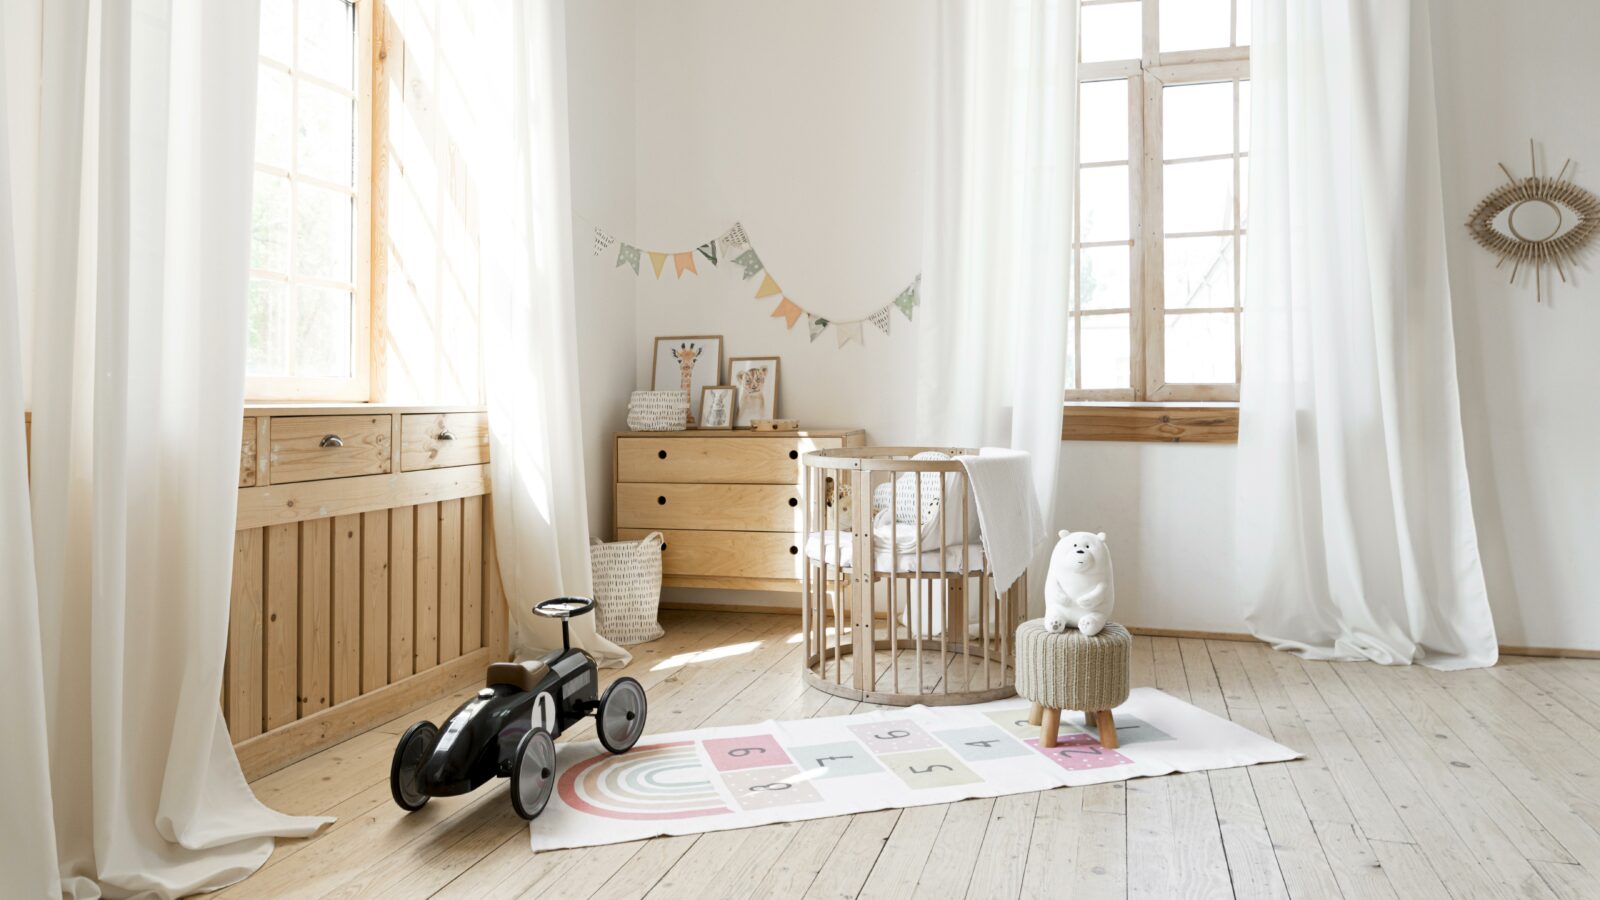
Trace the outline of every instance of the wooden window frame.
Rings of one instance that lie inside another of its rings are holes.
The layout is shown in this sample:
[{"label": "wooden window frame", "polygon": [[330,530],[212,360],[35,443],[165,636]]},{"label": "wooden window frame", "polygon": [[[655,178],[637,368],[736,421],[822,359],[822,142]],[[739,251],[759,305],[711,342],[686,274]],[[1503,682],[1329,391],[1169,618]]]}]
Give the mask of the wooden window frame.
[{"label": "wooden window frame", "polygon": [[[1084,316],[1119,314],[1129,315],[1129,388],[1067,388],[1064,395],[1068,404],[1083,402],[1134,404],[1237,402],[1239,382],[1203,384],[1169,383],[1165,377],[1165,339],[1163,191],[1163,88],[1173,85],[1249,80],[1249,46],[1190,51],[1160,52],[1159,13],[1161,0],[1131,0],[1141,6],[1141,58],[1079,64],[1078,83],[1122,79],[1128,84],[1128,160],[1104,164],[1129,166],[1129,238],[1124,241],[1077,242],[1073,247],[1127,245],[1130,249],[1130,305],[1127,310],[1085,311],[1072,308],[1073,338],[1081,346],[1081,322]],[[1235,237],[1235,306],[1204,309],[1208,312],[1231,311],[1234,316],[1235,373],[1242,372],[1239,291],[1241,272],[1238,238],[1243,235],[1239,162],[1249,154],[1240,150],[1239,89],[1234,87],[1234,151],[1224,157],[1233,159],[1235,180],[1233,225],[1226,233]],[[1249,0],[1232,0],[1229,40],[1237,40],[1238,7]],[[1130,0],[1081,0],[1085,6],[1128,4]],[[1141,409],[1135,406],[1100,407],[1094,414],[1097,419],[1112,414],[1111,409]],[[1080,269],[1075,265],[1071,303],[1076,304]],[[1081,375],[1082,357],[1076,346],[1072,355]],[[1149,417],[1143,412],[1129,414],[1142,422]],[[1075,226],[1080,211],[1074,208]]]},{"label": "wooden window frame", "polygon": [[[383,178],[386,161],[383,27],[384,17],[382,0],[351,0],[355,16],[356,65],[355,154],[352,266],[353,296],[351,339],[351,375],[343,377],[246,376],[246,402],[381,402],[385,396],[383,262],[386,230],[383,196]],[[252,171],[268,171],[292,179],[306,176],[252,164]],[[342,91],[342,87],[299,73],[300,78]],[[312,184],[342,191],[346,188],[309,178]],[[258,55],[258,63],[281,69],[281,64]],[[298,2],[295,7],[294,40],[298,53]],[[294,158],[295,135],[291,127],[291,166]],[[297,115],[297,102],[291,102],[291,118]]]}]

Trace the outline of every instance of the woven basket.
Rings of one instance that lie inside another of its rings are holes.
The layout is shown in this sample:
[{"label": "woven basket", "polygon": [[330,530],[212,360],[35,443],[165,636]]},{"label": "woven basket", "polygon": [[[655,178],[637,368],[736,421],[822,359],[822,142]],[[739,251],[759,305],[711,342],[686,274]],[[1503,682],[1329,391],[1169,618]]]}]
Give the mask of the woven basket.
[{"label": "woven basket", "polygon": [[620,645],[627,646],[657,640],[665,632],[657,620],[662,579],[663,534],[654,531],[641,540],[606,543],[593,539],[591,549],[591,563],[597,631],[604,637]]},{"label": "woven basket", "polygon": [[690,405],[689,392],[681,391],[635,391],[631,394],[628,409],[627,423],[630,431],[676,431],[685,429]]}]

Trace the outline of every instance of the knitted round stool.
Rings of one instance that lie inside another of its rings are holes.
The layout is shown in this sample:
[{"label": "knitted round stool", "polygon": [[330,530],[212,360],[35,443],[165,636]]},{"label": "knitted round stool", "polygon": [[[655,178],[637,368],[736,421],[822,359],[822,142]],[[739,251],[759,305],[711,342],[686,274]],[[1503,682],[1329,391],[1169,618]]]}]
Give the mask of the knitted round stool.
[{"label": "knitted round stool", "polygon": [[1021,623],[1016,634],[1016,690],[1020,697],[1033,701],[1030,723],[1041,725],[1041,744],[1045,747],[1056,747],[1061,709],[1084,711],[1086,726],[1098,728],[1101,746],[1112,749],[1119,746],[1111,710],[1129,697],[1131,636],[1123,626],[1109,622],[1099,634],[1087,637],[1073,627],[1059,634],[1046,631],[1042,618]]}]

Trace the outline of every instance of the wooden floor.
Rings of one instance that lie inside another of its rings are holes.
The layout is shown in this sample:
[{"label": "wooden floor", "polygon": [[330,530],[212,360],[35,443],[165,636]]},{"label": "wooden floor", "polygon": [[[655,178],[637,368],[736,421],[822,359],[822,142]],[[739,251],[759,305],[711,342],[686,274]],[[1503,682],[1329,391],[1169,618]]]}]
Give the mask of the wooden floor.
[{"label": "wooden floor", "polygon": [[[467,797],[436,799],[420,812],[406,816],[391,802],[386,778],[396,736],[415,719],[441,720],[460,698],[435,703],[254,783],[263,801],[289,812],[337,815],[339,822],[313,839],[281,841],[264,869],[224,892],[227,897],[650,897],[1369,897],[1373,898],[1600,897],[1600,661],[1509,658],[1493,669],[1450,674],[1363,664],[1305,662],[1253,643],[1141,637],[1135,642],[1134,684],[1158,687],[1306,753],[1301,761],[1124,782],[534,855],[501,781]],[[668,612],[666,638],[637,648],[629,670],[649,690],[651,732],[850,713],[859,705],[801,688],[797,619],[786,616]]]}]

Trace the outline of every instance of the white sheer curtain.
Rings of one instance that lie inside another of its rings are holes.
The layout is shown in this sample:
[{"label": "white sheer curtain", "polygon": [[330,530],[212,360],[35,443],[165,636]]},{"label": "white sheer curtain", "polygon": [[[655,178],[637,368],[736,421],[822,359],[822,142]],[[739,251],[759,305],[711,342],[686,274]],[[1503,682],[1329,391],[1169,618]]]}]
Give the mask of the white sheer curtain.
[{"label": "white sheer curtain", "polygon": [[[33,69],[2,60],[6,77],[22,72],[38,86],[37,106],[5,103],[29,92],[0,88],[5,138],[0,145],[0,554],[5,554],[0,586],[0,710],[9,734],[0,747],[0,780],[8,804],[0,828],[0,895],[20,897],[179,896],[236,882],[266,861],[276,835],[309,835],[328,819],[283,817],[259,804],[241,774],[219,707],[226,638],[243,382],[257,16],[255,2],[48,0],[0,5],[2,46],[38,61]],[[32,358],[32,488],[22,470],[24,358]],[[38,182],[31,209],[13,208],[18,179]],[[30,231],[33,266],[16,266],[18,229]],[[19,172],[6,150],[26,144],[37,171]]]},{"label": "white sheer curtain", "polygon": [[921,303],[918,313],[917,439],[923,443],[1007,447],[1030,452],[1043,515],[1052,516],[1060,448],[1065,375],[1072,230],[1078,2],[1074,0],[939,0]]},{"label": "white sheer curtain", "polygon": [[[559,0],[499,0],[474,7],[479,56],[479,126],[484,129],[479,172],[485,206],[483,343],[491,441],[491,475],[496,547],[510,611],[512,647],[520,656],[561,645],[560,624],[531,614],[532,605],[549,597],[590,594],[589,533],[578,384],[569,171],[564,4]],[[631,655],[596,633],[593,614],[572,621],[573,641],[605,665],[624,666]]]},{"label": "white sheer curtain", "polygon": [[1309,656],[1455,668],[1492,665],[1498,656],[1469,498],[1455,365],[1426,0],[1255,0],[1254,11],[1251,230],[1238,478],[1238,557],[1246,617],[1257,636]]}]

